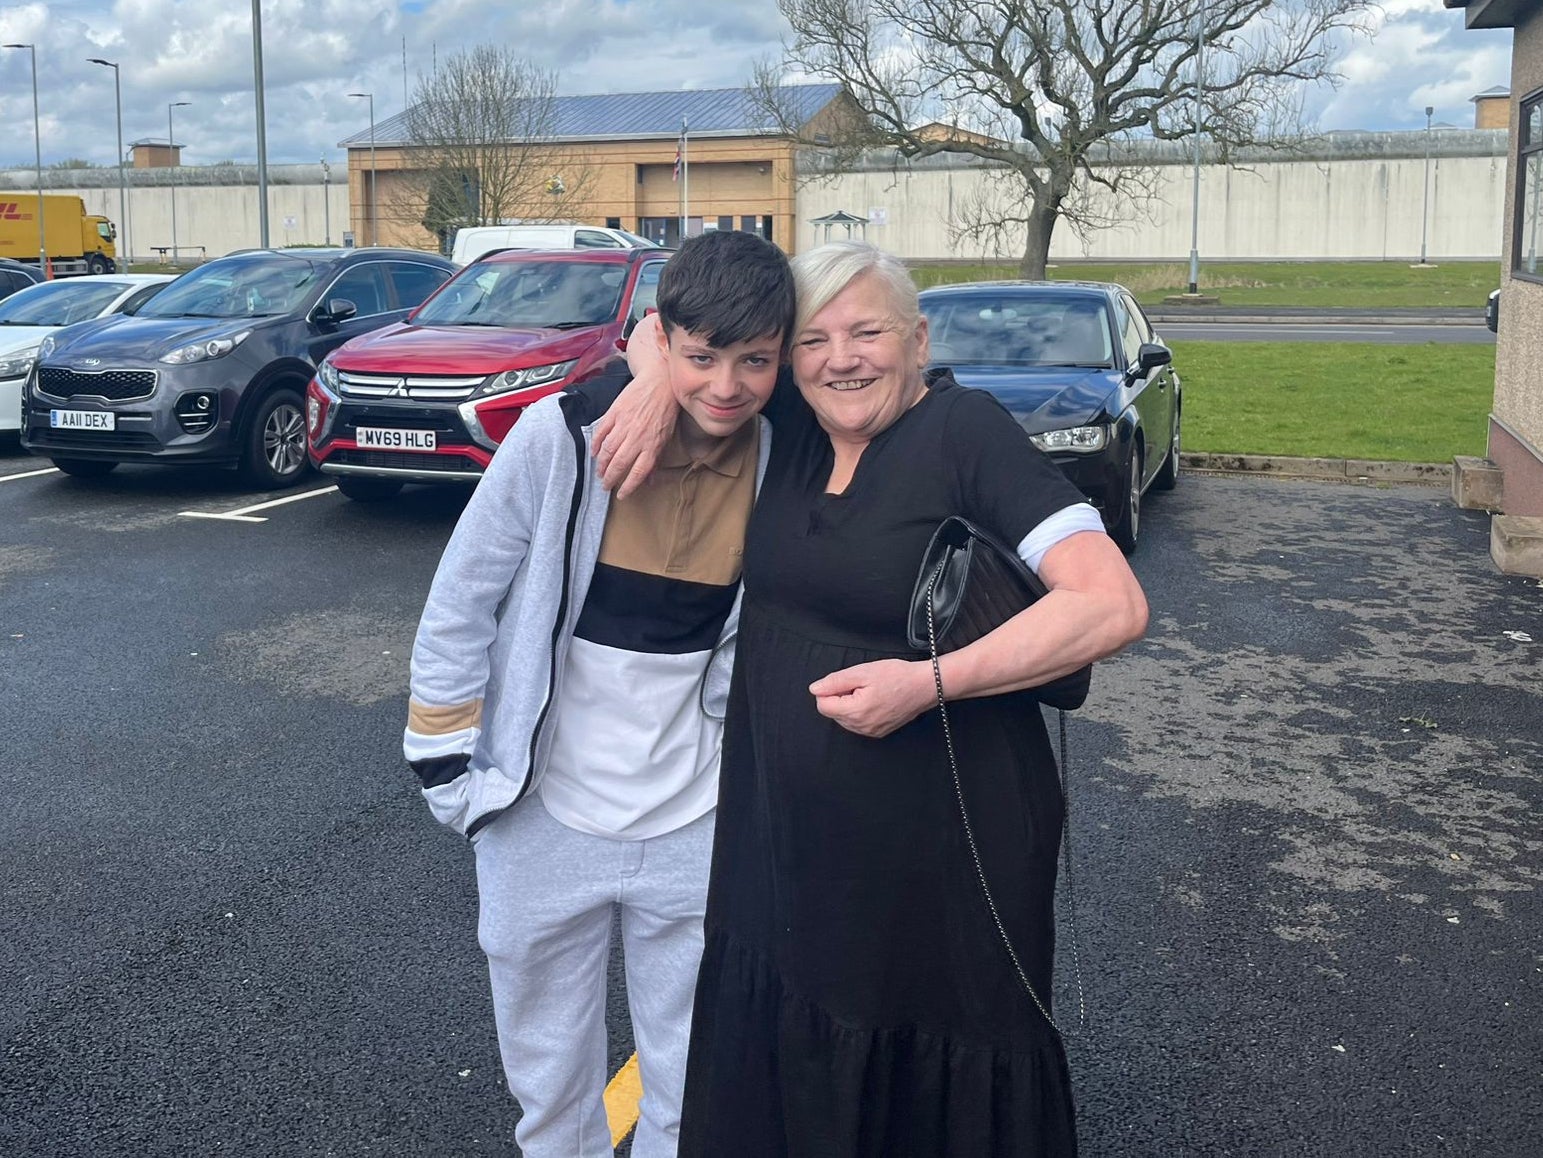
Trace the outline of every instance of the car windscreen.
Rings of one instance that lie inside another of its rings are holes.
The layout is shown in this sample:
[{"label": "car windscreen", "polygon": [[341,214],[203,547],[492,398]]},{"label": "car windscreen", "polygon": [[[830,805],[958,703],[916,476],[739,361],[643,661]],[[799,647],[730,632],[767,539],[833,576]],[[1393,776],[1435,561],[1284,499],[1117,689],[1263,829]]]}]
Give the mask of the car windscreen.
[{"label": "car windscreen", "polygon": [[983,364],[987,365],[1112,367],[1113,353],[1106,305],[1101,299],[1085,295],[1045,294],[982,294],[946,295],[922,302],[922,309],[928,318],[932,361],[939,365]]},{"label": "car windscreen", "polygon": [[620,234],[628,240],[633,248],[660,248],[656,243],[629,231],[620,229],[615,231]]},{"label": "car windscreen", "polygon": [[608,323],[616,319],[629,268],[621,263],[564,260],[532,261],[490,261],[468,268],[417,311],[412,320],[415,325],[469,325],[473,326],[571,328]]},{"label": "car windscreen", "polygon": [[315,263],[300,257],[264,253],[223,258],[186,273],[139,309],[137,316],[167,318],[183,317],[236,318],[282,315],[299,309],[323,271]]},{"label": "car windscreen", "polygon": [[73,282],[67,280],[42,283],[18,292],[0,302],[0,326],[65,326],[97,317],[123,292],[129,283],[123,282]]}]

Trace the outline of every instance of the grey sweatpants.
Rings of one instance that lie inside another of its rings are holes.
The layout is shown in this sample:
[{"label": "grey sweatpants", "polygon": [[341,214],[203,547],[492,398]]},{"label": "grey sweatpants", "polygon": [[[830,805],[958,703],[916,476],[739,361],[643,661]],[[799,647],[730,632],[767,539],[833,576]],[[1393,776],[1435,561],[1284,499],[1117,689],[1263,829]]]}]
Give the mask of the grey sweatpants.
[{"label": "grey sweatpants", "polygon": [[703,942],[702,934],[714,819],[713,812],[672,833],[641,841],[615,841],[584,834],[559,823],[533,796],[487,827],[474,842],[480,903],[479,940],[488,957],[500,1049],[509,1088],[523,1106],[515,1137],[526,1158],[609,1158],[613,1151],[602,1097],[607,1082],[606,987],[613,904],[619,902],[629,1004],[643,1093],[632,1151],[634,1158],[672,1158],[676,1153],[692,1003]]}]

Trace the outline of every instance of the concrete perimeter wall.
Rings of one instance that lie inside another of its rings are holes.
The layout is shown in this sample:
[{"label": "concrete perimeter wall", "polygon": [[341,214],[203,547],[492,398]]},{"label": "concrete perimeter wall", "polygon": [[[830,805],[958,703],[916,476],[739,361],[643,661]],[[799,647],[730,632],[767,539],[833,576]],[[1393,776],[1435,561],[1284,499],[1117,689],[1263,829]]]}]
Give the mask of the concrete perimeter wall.
[{"label": "concrete perimeter wall", "polygon": [[[1199,251],[1203,260],[1331,259],[1418,260],[1425,209],[1425,132],[1336,133],[1295,154],[1247,153],[1224,165],[1203,154],[1201,165]],[[809,220],[839,210],[887,221],[867,228],[867,239],[908,258],[1015,259],[1021,256],[1021,232],[997,250],[987,241],[950,237],[968,203],[999,178],[1000,171],[972,159],[938,156],[907,163],[888,150],[867,155],[856,172],[821,176],[818,157],[804,158],[799,192],[800,250],[824,240],[825,230]],[[1507,162],[1506,131],[1445,129],[1432,132],[1427,249],[1430,259],[1498,259],[1501,250]],[[1132,206],[1103,197],[1093,203],[1117,224],[1082,238],[1064,221],[1056,225],[1051,260],[1187,260],[1191,245],[1193,162],[1181,143],[1148,142],[1135,156],[1152,171],[1156,195]]]},{"label": "concrete perimeter wall", "polygon": [[[176,239],[184,258],[211,257],[260,244],[257,178],[255,165],[125,170],[128,188],[128,223],[120,221],[118,169],[44,170],[44,191],[81,195],[88,213],[103,214],[119,226],[120,252],[125,237],[136,261],[158,260],[155,248],[172,246],[172,197],[176,198]],[[268,190],[270,244],[278,246],[326,243],[340,244],[349,224],[349,193],[345,168],[336,166],[325,184],[320,164],[270,166]],[[36,189],[34,170],[0,170],[0,191],[32,192]],[[286,218],[294,218],[294,228],[286,228]]]},{"label": "concrete perimeter wall", "polygon": [[[1220,161],[1202,156],[1199,253],[1205,261],[1281,259],[1416,260],[1425,216],[1426,133],[1336,133],[1290,155],[1257,151]],[[883,150],[869,155],[853,173],[821,175],[819,157],[803,155],[797,176],[783,175],[795,193],[796,252],[825,239],[809,220],[840,209],[868,217],[880,209],[888,223],[868,226],[867,238],[909,259],[1017,259],[1022,245],[1012,238],[998,252],[979,241],[952,237],[964,205],[994,178],[992,168],[974,159],[940,156],[909,163]],[[216,255],[259,244],[256,167],[230,165],[129,171],[128,241],[136,257],[149,260],[155,247],[172,245],[171,198],[176,196],[177,240],[186,255]],[[1428,252],[1431,259],[1499,259],[1506,189],[1506,131],[1442,129],[1430,134]],[[1135,160],[1151,172],[1156,195],[1136,205],[1102,204],[1118,224],[1082,238],[1063,221],[1052,243],[1052,260],[1187,260],[1191,242],[1192,164],[1184,143],[1146,142],[1134,151]],[[270,241],[279,246],[340,241],[351,220],[347,174],[339,164],[325,186],[320,164],[269,167]],[[44,170],[45,189],[82,195],[90,211],[119,219],[117,169]],[[32,191],[33,170],[0,171],[0,190]]]}]

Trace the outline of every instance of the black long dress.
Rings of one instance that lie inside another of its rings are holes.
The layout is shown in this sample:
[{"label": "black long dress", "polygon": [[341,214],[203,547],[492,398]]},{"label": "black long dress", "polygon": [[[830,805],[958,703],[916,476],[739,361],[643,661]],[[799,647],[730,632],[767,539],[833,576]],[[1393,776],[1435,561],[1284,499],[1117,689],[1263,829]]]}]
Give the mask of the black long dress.
[{"label": "black long dress", "polygon": [[[943,373],[925,397],[867,446],[843,495],[823,493],[834,459],[828,439],[802,404],[778,406],[768,468],[747,536],[741,629],[727,724],[703,960],[696,998],[680,1151],[687,1158],[1002,1158],[1076,1153],[1071,1085],[1060,1041],[1022,990],[982,899],[960,823],[935,710],[879,741],[855,736],[818,714],[807,685],[832,671],[881,658],[917,659],[905,640],[906,611],[924,547],[944,516],[964,513],[1013,544],[1050,514],[1082,498],[989,394],[961,388]],[[999,910],[1038,995],[1049,1002],[1053,945],[1053,893],[1063,812],[1052,752],[1038,705],[1020,693],[950,704],[958,755],[981,855]]]}]

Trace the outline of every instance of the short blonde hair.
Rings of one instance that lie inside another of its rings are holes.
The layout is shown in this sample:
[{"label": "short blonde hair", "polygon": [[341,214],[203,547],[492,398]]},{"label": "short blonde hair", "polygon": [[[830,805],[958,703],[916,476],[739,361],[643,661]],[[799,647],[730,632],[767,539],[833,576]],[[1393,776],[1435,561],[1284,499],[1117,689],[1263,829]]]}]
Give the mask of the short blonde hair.
[{"label": "short blonde hair", "polygon": [[917,290],[906,267],[898,258],[864,241],[847,240],[826,243],[795,257],[791,262],[797,297],[797,312],[794,324],[795,335],[857,276],[871,274],[878,279],[897,318],[907,327],[914,325],[920,316]]}]

